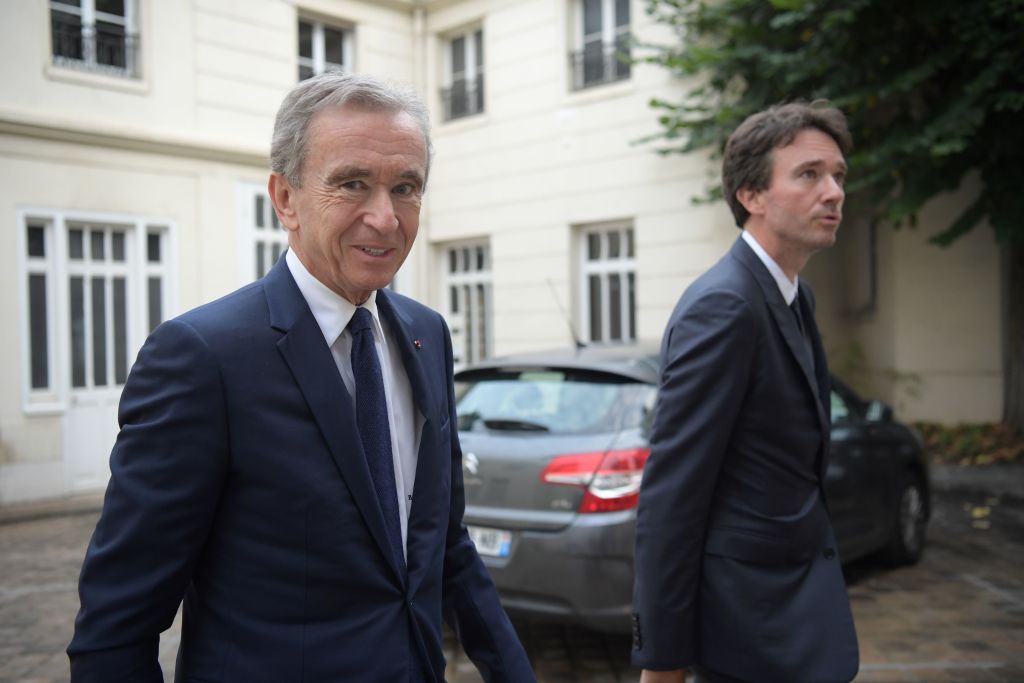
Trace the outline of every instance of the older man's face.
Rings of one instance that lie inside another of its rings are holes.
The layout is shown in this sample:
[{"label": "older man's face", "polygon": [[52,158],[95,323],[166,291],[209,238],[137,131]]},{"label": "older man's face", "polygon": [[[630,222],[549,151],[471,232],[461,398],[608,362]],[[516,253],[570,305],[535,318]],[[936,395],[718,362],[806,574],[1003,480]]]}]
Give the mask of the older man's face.
[{"label": "older man's face", "polygon": [[270,190],[283,224],[291,231],[289,245],[310,273],[325,285],[355,305],[364,302],[371,292],[389,284],[409,253],[417,233],[426,172],[427,152],[423,133],[409,114],[376,112],[348,105],[319,111],[310,122],[307,157],[303,171],[301,187],[295,187],[279,176],[271,176]]}]

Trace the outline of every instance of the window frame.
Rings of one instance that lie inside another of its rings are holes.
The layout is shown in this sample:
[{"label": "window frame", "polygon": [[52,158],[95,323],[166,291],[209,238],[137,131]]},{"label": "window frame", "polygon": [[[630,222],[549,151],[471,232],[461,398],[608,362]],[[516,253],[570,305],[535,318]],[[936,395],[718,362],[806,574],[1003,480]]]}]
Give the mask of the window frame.
[{"label": "window frame", "polygon": [[[72,387],[69,333],[70,297],[67,286],[71,275],[92,275],[87,267],[73,266],[68,257],[68,230],[78,225],[125,232],[126,264],[109,270],[122,272],[126,280],[126,345],[129,373],[136,353],[149,334],[147,302],[143,291],[149,276],[160,276],[163,282],[161,297],[163,320],[172,317],[177,307],[177,290],[172,279],[176,269],[176,227],[173,221],[161,216],[88,211],[71,211],[40,207],[29,207],[17,211],[18,289],[20,380],[23,412],[30,415],[50,415],[64,413],[73,390],[86,389],[120,391],[123,383],[93,387],[87,361],[86,368],[88,382],[86,387]],[[31,374],[32,342],[31,338],[28,277],[33,274],[45,274],[48,384],[45,388],[33,388]],[[28,257],[27,233],[29,226],[40,224],[44,227],[45,256]],[[146,234],[156,231],[161,237],[163,258],[160,264],[146,264]],[[109,361],[113,350],[108,348],[107,357],[109,373],[113,374]],[[111,321],[107,318],[104,330],[109,334]],[[86,345],[87,357],[92,348]]]},{"label": "window frame", "polygon": [[[271,269],[276,261],[273,256],[275,246],[279,247],[278,258],[282,257],[288,245],[288,232],[280,222],[273,207],[266,185],[244,181],[239,183],[237,190],[237,204],[236,211],[238,223],[239,265],[239,285],[245,285],[260,279]],[[262,196],[262,226],[257,215],[258,200]],[[264,251],[266,259],[261,269],[259,261],[259,251]]]},{"label": "window frame", "polygon": [[[627,0],[626,5],[629,15],[625,24],[620,26],[616,23],[617,15],[616,0],[599,0],[601,7],[601,25],[599,33],[587,34],[585,26],[585,0],[573,0],[574,14],[574,50],[569,53],[571,87],[572,91],[581,91],[632,79],[632,65],[620,62],[617,57],[621,42],[629,39],[634,14],[631,0]],[[587,79],[586,47],[590,35],[599,35],[602,51],[601,78],[591,80]]]},{"label": "window frame", "polygon": [[[441,307],[453,338],[453,355],[456,368],[491,357],[494,353],[493,256],[489,240],[485,238],[438,243]],[[466,301],[465,290],[469,286],[475,294]],[[459,262],[452,270],[451,260],[453,253]],[[482,250],[482,265],[478,265],[478,250]],[[453,289],[458,300],[457,305],[453,307]],[[477,327],[475,331],[464,330],[473,324]],[[481,307],[480,293],[482,293],[482,320],[479,312]]]},{"label": "window frame", "polygon": [[[456,121],[484,113],[486,109],[485,97],[485,62],[486,52],[483,28],[480,24],[473,27],[449,34],[444,38],[442,51],[443,73],[441,96],[443,122]],[[455,113],[453,105],[457,82],[454,59],[455,53],[455,42],[464,39],[463,57],[464,65],[461,82],[465,84],[464,98],[466,102],[466,111]]]},{"label": "window frame", "polygon": [[[296,53],[299,82],[313,76],[318,75],[331,68],[335,68],[345,73],[351,73],[353,69],[353,45],[355,33],[352,26],[343,22],[328,20],[304,14],[300,14],[297,18],[296,31]],[[326,53],[325,29],[335,30],[342,34],[342,63],[326,62]],[[310,24],[312,28],[311,45],[312,57],[305,57],[300,54],[301,48],[301,23]],[[311,75],[304,78],[300,74],[304,66],[312,71]]]},{"label": "window frame", "polygon": [[[96,10],[96,0],[80,0],[80,6],[67,5],[59,0],[50,0],[47,4],[48,16],[49,65],[57,69],[83,74],[91,74],[135,81],[140,80],[142,75],[141,60],[139,9],[140,0],[124,0],[124,16],[108,13]],[[97,55],[98,36],[96,27],[98,22],[122,26],[123,32],[124,67],[100,62]],[[81,58],[58,55],[55,39],[54,11],[79,18],[79,38],[81,42]]]},{"label": "window frame", "polygon": [[[629,344],[637,342],[637,296],[636,233],[633,221],[625,220],[613,222],[578,226],[578,286],[579,296],[577,312],[581,337],[586,343],[598,345],[615,344]],[[619,338],[612,338],[612,303],[608,288],[613,275],[619,275],[618,315]],[[600,284],[600,338],[595,338],[590,284],[593,277],[597,277]],[[616,233],[619,239],[620,255],[616,257],[608,256],[609,234]],[[589,258],[590,235],[598,235],[600,248],[597,260]]]}]

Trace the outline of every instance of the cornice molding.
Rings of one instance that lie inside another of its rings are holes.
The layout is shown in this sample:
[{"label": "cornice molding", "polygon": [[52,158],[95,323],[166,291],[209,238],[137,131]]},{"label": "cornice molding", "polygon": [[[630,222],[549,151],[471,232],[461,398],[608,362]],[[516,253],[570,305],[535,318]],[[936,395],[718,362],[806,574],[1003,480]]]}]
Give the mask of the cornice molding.
[{"label": "cornice molding", "polygon": [[163,155],[189,159],[269,168],[269,153],[265,148],[234,146],[196,136],[184,135],[168,131],[155,131],[138,127],[91,123],[87,124],[6,108],[0,108],[0,133],[44,140]]}]

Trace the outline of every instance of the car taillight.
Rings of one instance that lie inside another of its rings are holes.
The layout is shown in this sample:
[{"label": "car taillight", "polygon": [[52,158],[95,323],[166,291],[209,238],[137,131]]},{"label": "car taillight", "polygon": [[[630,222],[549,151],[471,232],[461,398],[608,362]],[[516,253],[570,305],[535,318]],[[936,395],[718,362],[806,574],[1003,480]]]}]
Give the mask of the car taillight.
[{"label": "car taillight", "polygon": [[577,512],[584,513],[610,512],[631,509],[637,506],[643,469],[650,451],[645,448],[558,456],[552,459],[540,474],[541,482],[561,485],[578,486],[586,491]]}]

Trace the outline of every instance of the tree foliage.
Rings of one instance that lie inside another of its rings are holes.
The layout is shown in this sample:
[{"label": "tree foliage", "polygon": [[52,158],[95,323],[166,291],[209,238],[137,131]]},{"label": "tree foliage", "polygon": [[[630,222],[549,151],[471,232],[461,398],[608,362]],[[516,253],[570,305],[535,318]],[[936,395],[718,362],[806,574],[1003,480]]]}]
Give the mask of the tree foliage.
[{"label": "tree foliage", "polygon": [[664,153],[715,146],[720,150],[729,134],[746,115],[781,101],[827,99],[847,113],[855,143],[847,200],[873,217],[898,225],[913,224],[922,205],[937,195],[957,188],[969,172],[979,173],[982,191],[934,239],[945,245],[987,220],[1000,243],[1024,243],[1024,38],[1024,0],[906,0],[894,4],[885,0],[647,0],[647,13],[671,28],[679,39],[668,45],[639,44],[640,61],[659,64],[697,83],[680,101],[653,100],[664,129],[659,137]]}]

